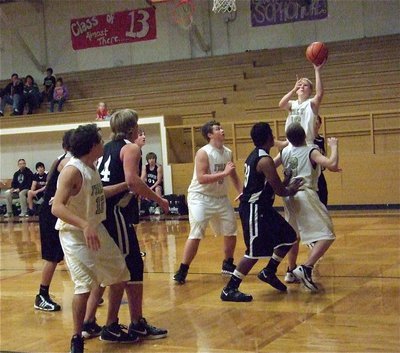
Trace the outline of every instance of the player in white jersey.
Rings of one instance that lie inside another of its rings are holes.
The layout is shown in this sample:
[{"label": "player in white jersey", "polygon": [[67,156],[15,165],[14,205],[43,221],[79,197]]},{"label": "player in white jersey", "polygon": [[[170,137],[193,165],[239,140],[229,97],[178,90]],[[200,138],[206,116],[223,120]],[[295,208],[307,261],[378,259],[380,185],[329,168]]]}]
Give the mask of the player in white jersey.
[{"label": "player in white jersey", "polygon": [[[324,92],[320,71],[326,61],[324,61],[320,66],[314,65],[316,92],[312,98],[313,84],[308,78],[297,79],[294,88],[287,93],[279,102],[279,107],[288,111],[288,116],[286,120],[285,128],[285,132],[289,125],[294,122],[300,123],[306,134],[306,142],[310,145],[314,144],[316,119],[318,115],[319,108],[321,104]],[[297,94],[297,100],[293,100],[291,99],[294,94]]]},{"label": "player in white jersey", "polygon": [[283,198],[285,209],[285,218],[296,231],[302,242],[307,245],[313,245],[308,258],[302,265],[296,267],[292,272],[295,277],[302,281],[305,286],[312,291],[317,291],[318,289],[312,279],[312,270],[314,265],[323,254],[328,250],[335,238],[332,221],[325,206],[319,199],[317,192],[317,185],[321,167],[325,167],[331,171],[337,172],[341,170],[338,166],[338,143],[336,138],[328,138],[328,144],[331,149],[331,156],[328,158],[321,154],[317,146],[310,146],[306,144],[306,138],[305,131],[299,123],[293,123],[288,128],[286,132],[290,145],[285,148],[281,154],[281,161],[285,169],[291,170],[292,178],[302,178],[304,183],[296,195]]},{"label": "player in white jersey", "polygon": [[[61,172],[58,181],[58,187],[53,201],[52,212],[58,219],[55,228],[59,230],[60,241],[64,252],[64,257],[69,269],[75,288],[72,306],[74,326],[74,330],[71,342],[71,353],[83,353],[84,347],[82,335],[82,329],[86,307],[91,291],[97,291],[100,285],[110,286],[109,305],[107,321],[103,331],[112,327],[116,333],[110,341],[127,342],[138,341],[136,336],[134,341],[129,334],[123,331],[118,323],[118,313],[126,281],[130,278],[123,258],[118,248],[107,232],[102,222],[105,218],[105,197],[110,196],[127,189],[127,184],[123,183],[103,189],[100,176],[94,164],[103,153],[103,141],[95,123],[79,127],[73,132],[71,139],[71,152],[73,156]],[[99,297],[91,297],[96,306]]]},{"label": "player in white jersey", "polygon": [[224,131],[218,122],[210,121],[202,126],[202,135],[209,142],[197,152],[195,158],[193,178],[188,189],[188,198],[189,218],[191,230],[185,245],[182,263],[173,278],[178,284],[184,284],[191,263],[196,255],[200,243],[209,222],[215,234],[224,236],[224,259],[222,267],[222,273],[232,274],[236,267],[233,263],[233,259],[236,243],[237,223],[233,208],[228,199],[227,177],[230,176],[234,186],[239,194],[243,191],[233,162],[231,150],[223,145],[225,137]]},{"label": "player in white jersey", "polygon": [[[279,107],[288,111],[285,127],[285,132],[290,124],[295,122],[301,124],[306,134],[306,141],[308,145],[314,145],[314,141],[316,134],[316,121],[321,103],[324,95],[324,90],[320,72],[321,68],[325,65],[326,60],[319,66],[313,64],[315,73],[315,94],[312,98],[313,86],[312,81],[307,78],[296,78],[296,82],[293,89],[283,96],[279,103]],[[295,277],[291,275],[291,271],[295,266],[299,250],[299,245],[297,242],[291,249],[287,255],[289,265],[285,279],[289,283],[296,281]],[[275,144],[280,150],[287,146],[288,142],[275,141]],[[293,94],[297,94],[297,100],[292,100]]]}]

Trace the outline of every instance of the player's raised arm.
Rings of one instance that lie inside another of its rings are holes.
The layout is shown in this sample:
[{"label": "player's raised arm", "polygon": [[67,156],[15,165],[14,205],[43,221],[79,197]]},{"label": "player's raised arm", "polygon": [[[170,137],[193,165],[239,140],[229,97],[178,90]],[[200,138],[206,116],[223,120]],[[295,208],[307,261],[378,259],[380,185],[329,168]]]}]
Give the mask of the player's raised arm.
[{"label": "player's raised arm", "polygon": [[332,138],[328,138],[328,145],[330,146],[331,150],[330,157],[328,158],[320,153],[317,149],[313,150],[310,157],[311,157],[312,161],[333,172],[339,172],[342,170],[339,166],[338,143],[338,139],[333,137]]}]

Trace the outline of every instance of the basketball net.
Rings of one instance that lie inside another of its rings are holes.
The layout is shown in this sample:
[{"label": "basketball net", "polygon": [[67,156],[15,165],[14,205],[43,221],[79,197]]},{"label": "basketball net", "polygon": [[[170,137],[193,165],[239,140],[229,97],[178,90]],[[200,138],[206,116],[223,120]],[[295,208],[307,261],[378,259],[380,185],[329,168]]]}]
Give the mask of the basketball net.
[{"label": "basketball net", "polygon": [[190,0],[170,0],[168,3],[170,9],[170,13],[172,17],[174,22],[179,25],[182,29],[188,30],[192,27],[193,21],[193,15],[195,8],[194,3]]},{"label": "basketball net", "polygon": [[210,51],[210,47],[205,41],[196,24],[193,19],[193,15],[195,10],[195,6],[193,0],[169,0],[168,3],[170,15],[175,23],[179,25],[183,29],[189,31],[194,37],[197,41],[201,49],[206,52]]},{"label": "basketball net", "polygon": [[224,13],[228,13],[235,12],[236,10],[236,4],[235,0],[214,0],[213,9],[211,10],[215,13],[220,13],[220,12]]}]

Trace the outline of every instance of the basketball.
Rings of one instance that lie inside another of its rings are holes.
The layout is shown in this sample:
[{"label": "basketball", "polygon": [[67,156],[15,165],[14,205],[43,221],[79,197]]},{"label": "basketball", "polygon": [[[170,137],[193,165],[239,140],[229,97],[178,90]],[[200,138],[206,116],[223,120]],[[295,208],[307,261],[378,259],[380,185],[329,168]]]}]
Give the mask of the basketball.
[{"label": "basketball", "polygon": [[328,49],[326,45],[324,43],[320,42],[313,42],[307,47],[306,52],[306,58],[312,63],[316,65],[320,65],[328,56]]}]

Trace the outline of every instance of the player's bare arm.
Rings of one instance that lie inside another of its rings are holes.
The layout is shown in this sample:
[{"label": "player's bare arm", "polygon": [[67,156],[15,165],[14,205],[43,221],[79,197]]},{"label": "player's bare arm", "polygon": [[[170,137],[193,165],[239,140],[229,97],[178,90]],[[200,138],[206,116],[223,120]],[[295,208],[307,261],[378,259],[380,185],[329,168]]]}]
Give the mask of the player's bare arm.
[{"label": "player's bare arm", "polygon": [[320,165],[325,168],[333,172],[339,172],[343,170],[339,167],[338,145],[338,141],[337,138],[332,137],[334,138],[328,138],[328,145],[330,146],[331,152],[329,158],[323,155],[319,150],[315,149],[312,152],[310,156],[311,160],[315,163]]},{"label": "player's bare arm", "polygon": [[157,180],[155,184],[154,185],[153,189],[154,189],[162,183],[163,179],[163,169],[162,165],[158,164],[157,165]]},{"label": "player's bare arm", "polygon": [[287,146],[288,146],[289,142],[287,140],[283,141],[274,139],[274,147],[275,147],[280,151]]},{"label": "player's bare arm", "polygon": [[70,197],[75,195],[80,191],[82,184],[82,176],[79,170],[72,166],[63,169],[58,180],[58,187],[52,205],[52,213],[65,222],[75,226],[82,230],[84,234],[88,248],[97,251],[100,247],[100,242],[95,228],[90,225],[87,221],[72,213],[66,206]]},{"label": "player's bare arm", "polygon": [[108,198],[125,191],[129,190],[128,188],[128,184],[125,182],[121,182],[123,183],[115,184],[116,185],[103,186],[104,193],[106,198]]},{"label": "player's bare arm", "polygon": [[272,158],[268,156],[260,159],[257,165],[257,171],[262,172],[265,176],[268,182],[271,186],[276,194],[279,196],[290,196],[294,195],[302,184],[302,182],[299,178],[289,185],[290,186],[285,187],[280,178],[277,172],[274,162]]},{"label": "player's bare arm", "polygon": [[232,182],[239,195],[242,194],[243,190],[243,186],[241,182],[237,173],[236,169],[233,169],[230,175]]},{"label": "player's bare arm", "polygon": [[133,144],[127,144],[121,149],[120,156],[121,160],[123,164],[125,179],[128,186],[129,190],[146,198],[156,202],[163,210],[165,213],[169,213],[169,204],[167,200],[160,197],[146,185],[143,181],[139,176],[137,170],[141,156],[140,149],[137,145],[132,143]]},{"label": "player's bare arm", "polygon": [[143,165],[140,176],[142,181],[145,182],[146,182],[147,177],[146,166],[147,165]]},{"label": "player's bare arm", "polygon": [[289,111],[291,110],[291,104],[288,102],[290,101],[292,96],[296,93],[302,83],[302,81],[298,79],[297,75],[296,77],[296,82],[294,88],[291,90],[280,100],[279,105],[280,108]]},{"label": "player's bare arm", "polygon": [[324,94],[324,90],[322,81],[320,71],[325,64],[327,60],[326,58],[323,63],[317,66],[318,65],[313,64],[315,72],[315,86],[316,92],[315,96],[311,99],[311,106],[313,111],[315,115],[318,115],[319,108],[323,98]]}]

